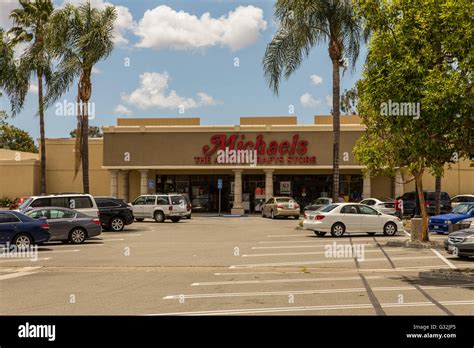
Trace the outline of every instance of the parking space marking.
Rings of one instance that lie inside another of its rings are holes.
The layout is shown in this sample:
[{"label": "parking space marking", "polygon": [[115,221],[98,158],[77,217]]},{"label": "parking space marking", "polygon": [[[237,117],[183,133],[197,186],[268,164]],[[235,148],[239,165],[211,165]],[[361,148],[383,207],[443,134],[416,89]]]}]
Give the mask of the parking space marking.
[{"label": "parking space marking", "polygon": [[[230,285],[253,284],[261,284],[284,283],[309,282],[337,281],[360,280],[359,276],[355,277],[340,277],[318,278],[307,278],[285,279],[256,280],[229,281],[211,282],[206,282],[194,283],[190,286],[203,286],[226,285]],[[385,277],[379,276],[368,276],[367,279],[382,279]]]},{"label": "parking space marking", "polygon": [[0,278],[0,280],[4,280],[9,279],[21,277],[38,273],[40,272],[34,271],[41,268],[41,266],[36,266],[38,267],[25,267],[17,269],[16,272],[5,275],[1,275]]},{"label": "parking space marking", "polygon": [[[282,262],[272,263],[250,264],[231,265],[229,269],[246,268],[270,267],[287,266],[303,266],[313,264],[321,264],[344,263],[349,263],[354,261],[351,257],[346,259],[331,260],[305,261]],[[419,256],[415,257],[397,257],[391,259],[393,260],[403,260],[426,259],[436,259],[436,256]],[[388,259],[384,258],[375,258],[369,259],[365,258],[362,262],[368,262],[385,261]]]},{"label": "parking space marking", "polygon": [[106,242],[115,241],[121,241],[126,240],[122,238],[114,239],[110,239],[104,238],[106,239],[102,239],[102,241],[108,241]]},{"label": "parking space marking", "polygon": [[51,250],[45,251],[41,250],[37,251],[42,254],[49,253],[62,253],[77,252],[81,250],[79,249],[74,249],[72,250]]},{"label": "parking space marking", "polygon": [[[295,295],[327,294],[340,293],[349,293],[366,292],[366,288],[340,288],[338,289],[330,288],[328,289],[298,290],[271,291],[265,292],[253,292],[231,293],[212,293],[192,294],[186,295],[182,294],[176,295],[170,295],[163,297],[164,300],[183,299],[217,298],[226,297],[241,297],[264,296],[286,296],[290,294]],[[372,290],[377,292],[390,291],[412,291],[418,289],[414,286],[396,286],[392,287],[373,287]],[[434,286],[421,286],[419,287],[425,290],[436,290],[448,288],[461,287],[473,288],[474,284],[457,283],[459,284],[454,284]]]},{"label": "parking space marking", "polygon": [[272,238],[287,237],[311,237],[315,236],[312,234],[308,234],[306,231],[305,234],[301,234],[299,235],[295,234],[283,235],[267,235],[266,237]]},{"label": "parking space marking", "polygon": [[32,262],[48,260],[52,259],[50,258],[40,258],[36,259],[26,258],[22,258],[14,259],[16,258],[6,259],[1,259],[0,257],[0,262]]},{"label": "parking space marking", "polygon": [[[372,309],[372,304],[350,304],[348,305],[320,306],[309,306],[287,307],[260,308],[248,309],[221,310],[209,311],[199,311],[166,313],[148,314],[144,314],[151,316],[174,315],[229,315],[250,314],[265,313],[288,312],[311,311],[337,310],[352,309]],[[427,307],[434,306],[434,304],[430,302],[406,302],[404,303],[384,303],[380,305],[384,308],[417,307]],[[442,304],[450,306],[469,305],[474,305],[474,301],[443,301]]]},{"label": "parking space marking", "polygon": [[434,253],[445,263],[451,268],[454,269],[458,268],[447,259],[436,250],[434,249],[429,249]]},{"label": "parking space marking", "polygon": [[[319,243],[331,243],[335,241],[333,238],[318,238],[314,237],[313,240],[307,240],[279,241],[260,241],[257,243],[264,244],[287,243]],[[373,239],[371,238],[367,238],[363,237],[359,238],[356,237],[355,241],[373,241]],[[338,240],[342,242],[344,241],[348,241],[348,239],[339,238]],[[389,238],[394,238],[393,236]],[[327,241],[324,240],[327,239]],[[398,236],[401,237],[403,236]]]},{"label": "parking space marking", "polygon": [[[254,254],[245,254],[241,256],[243,257],[255,257],[276,256],[282,256],[303,255],[317,255],[326,254],[326,252],[324,251],[318,251],[314,252],[305,252],[285,253],[274,253]],[[364,250],[365,253],[372,253],[376,252],[380,253],[382,251],[378,249],[373,249],[375,250]],[[405,250],[398,249],[392,251],[396,252],[402,252]]]}]

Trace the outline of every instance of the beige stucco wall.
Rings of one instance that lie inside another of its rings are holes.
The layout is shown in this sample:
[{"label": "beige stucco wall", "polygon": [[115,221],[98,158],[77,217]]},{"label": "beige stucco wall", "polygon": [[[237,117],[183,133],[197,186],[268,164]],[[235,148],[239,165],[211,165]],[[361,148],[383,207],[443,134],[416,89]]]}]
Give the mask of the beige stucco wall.
[{"label": "beige stucco wall", "polygon": [[[474,167],[470,167],[470,160],[464,160],[452,165],[450,170],[448,166],[445,166],[445,171],[444,176],[442,179],[441,187],[442,191],[446,191],[451,197],[460,194],[470,194],[474,193]],[[423,177],[423,185],[425,190],[435,190],[435,177],[426,172]],[[414,181],[404,185],[404,191],[413,191],[415,187]],[[410,177],[408,175],[406,179]]]},{"label": "beige stucco wall", "polygon": [[20,161],[10,160],[0,160],[0,198],[8,198],[13,199],[20,196],[27,196],[39,194],[39,161],[34,159],[29,159]]},{"label": "beige stucco wall", "polygon": [[[75,179],[74,176],[74,151],[75,139],[71,138],[66,138],[62,139],[46,139],[46,152],[47,160],[46,165],[47,189],[48,193],[59,192],[83,192],[82,183],[82,168],[81,166]],[[101,138],[89,139],[90,192],[94,195],[110,195],[110,173],[106,170],[102,169],[103,149],[103,142]]]}]

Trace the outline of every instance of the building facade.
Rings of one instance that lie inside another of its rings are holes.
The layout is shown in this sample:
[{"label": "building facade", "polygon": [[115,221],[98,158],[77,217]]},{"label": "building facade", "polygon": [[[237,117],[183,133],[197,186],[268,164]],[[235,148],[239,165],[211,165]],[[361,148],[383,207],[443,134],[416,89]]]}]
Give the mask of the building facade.
[{"label": "building facade", "polygon": [[[296,117],[242,117],[239,126],[203,126],[198,118],[165,119],[161,118],[143,119],[119,118],[115,126],[104,127],[104,138],[89,139],[91,193],[95,195],[112,195],[130,202],[141,194],[164,193],[178,193],[186,195],[192,202],[194,211],[211,212],[219,210],[232,213],[259,212],[262,203],[272,195],[293,196],[302,206],[321,196],[332,196],[332,147],[333,141],[332,116],[315,116],[314,125],[298,125]],[[364,176],[364,167],[355,162],[353,151],[355,143],[365,130],[358,116],[341,116],[340,168],[340,194],[346,201],[354,201],[366,197],[396,197],[413,188],[413,183],[403,184],[402,173],[397,173],[397,178]],[[46,139],[47,163],[47,192],[82,192],[82,175],[74,173],[74,139]],[[452,195],[474,192],[474,170],[466,160],[448,169],[442,183],[442,189]],[[425,189],[434,189],[434,178],[425,174]],[[33,194],[9,185],[9,193],[17,192],[16,196]],[[37,172],[37,159],[32,159],[31,167]],[[33,191],[37,191],[39,184],[30,185]],[[31,180],[36,182],[39,178],[35,175]]]}]

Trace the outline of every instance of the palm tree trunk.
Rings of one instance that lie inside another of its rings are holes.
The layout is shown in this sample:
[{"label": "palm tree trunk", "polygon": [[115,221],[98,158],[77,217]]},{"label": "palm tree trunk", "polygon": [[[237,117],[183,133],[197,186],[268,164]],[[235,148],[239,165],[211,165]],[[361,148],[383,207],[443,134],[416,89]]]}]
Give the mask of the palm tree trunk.
[{"label": "palm tree trunk", "polygon": [[423,185],[422,180],[423,172],[419,173],[420,174],[415,175],[415,180],[417,189],[417,193],[420,205],[421,215],[422,221],[421,232],[420,237],[421,235],[421,241],[425,242],[429,241],[428,228],[428,219],[423,190]]},{"label": "palm tree trunk", "polygon": [[88,120],[88,102],[83,102],[83,111],[82,134],[82,145],[81,143],[82,151],[82,160],[83,182],[83,187],[84,193],[89,193],[89,166],[88,135],[88,127],[89,129]]},{"label": "palm tree trunk", "polygon": [[333,67],[332,71],[333,87],[333,189],[332,197],[335,202],[339,196],[339,158],[340,136],[340,73],[339,75],[340,64],[338,60],[334,59],[332,61]]},{"label": "palm tree trunk", "polygon": [[439,215],[440,213],[440,204],[441,186],[441,181],[442,177],[440,176],[436,176],[435,183],[435,215]]},{"label": "palm tree trunk", "polygon": [[43,96],[43,80],[42,71],[38,69],[37,73],[38,79],[38,97],[39,107],[40,129],[40,150],[41,154],[40,167],[40,188],[41,194],[46,194],[46,158],[45,135],[44,115]]}]

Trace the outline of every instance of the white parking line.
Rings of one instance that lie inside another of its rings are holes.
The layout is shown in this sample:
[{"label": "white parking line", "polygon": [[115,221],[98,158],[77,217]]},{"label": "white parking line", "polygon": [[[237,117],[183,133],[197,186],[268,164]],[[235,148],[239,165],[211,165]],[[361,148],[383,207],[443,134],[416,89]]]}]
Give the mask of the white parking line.
[{"label": "white parking line", "polygon": [[[305,252],[285,253],[274,253],[254,254],[245,254],[241,256],[243,257],[255,257],[276,256],[282,256],[303,255],[317,255],[326,254],[326,252],[324,251],[319,251],[315,252]],[[378,253],[382,252],[379,247],[378,249],[370,250],[364,250],[364,253],[371,253],[378,252]],[[395,250],[391,250],[391,252],[403,252],[406,250],[401,249],[397,249]]]},{"label": "white parking line", "polygon": [[21,277],[34,274],[40,272],[37,272],[33,271],[42,267],[24,267],[16,270],[16,272],[14,273],[9,274],[0,276],[0,280],[10,279],[15,278]]},{"label": "white parking line", "polygon": [[[334,239],[326,238],[314,238],[314,240],[302,240],[296,241],[298,240],[288,241],[259,241],[259,243],[264,244],[286,243],[315,243],[313,244],[320,243],[331,243],[335,241]],[[355,242],[360,241],[369,241],[374,242],[373,238],[366,238],[364,237],[360,238],[356,237],[352,240]],[[349,239],[345,238],[339,238],[338,241],[340,242],[349,241]],[[382,238],[385,240],[388,240],[387,236],[386,238]],[[344,237],[352,237],[350,236],[345,236],[344,234]],[[394,237],[389,237],[392,238]],[[382,240],[377,240],[380,241]]]},{"label": "white parking line", "polygon": [[[256,280],[229,281],[213,282],[208,282],[194,283],[190,286],[201,286],[224,285],[230,285],[253,284],[260,284],[283,283],[310,282],[335,281],[358,280],[362,279],[359,276],[355,277],[341,277],[319,278],[307,278],[285,279]],[[369,276],[365,279],[381,279],[385,277],[379,276]]]},{"label": "white parking line", "polygon": [[81,250],[79,249],[75,249],[71,250],[57,250],[41,251],[37,251],[41,254],[50,253],[62,253],[77,252]]},{"label": "white parking line", "polygon": [[[347,263],[354,262],[354,258],[350,258],[346,259],[329,260],[309,261],[305,261],[283,262],[273,263],[251,264],[230,265],[229,269],[244,268],[269,267],[278,266],[305,266],[311,264],[322,264],[343,263]],[[416,257],[394,257],[390,260],[403,260],[426,259],[432,259],[438,257],[432,256],[420,256]],[[378,258],[368,259],[366,258],[362,261],[365,262],[388,261],[385,257],[383,258]]]},{"label": "white parking line", "polygon": [[[252,247],[251,249],[255,250],[260,249],[283,249],[304,248],[320,248],[328,246],[326,245],[330,245],[333,243],[328,241],[327,243],[314,243],[314,245],[294,245],[274,246],[268,246]],[[367,243],[363,245],[368,248],[375,248],[380,249],[375,243],[373,244]],[[345,243],[348,244],[350,243]]]},{"label": "white parking line", "polygon": [[[149,314],[146,315],[227,315],[250,314],[265,313],[288,312],[333,310],[354,309],[373,309],[372,304],[349,304],[350,305],[316,306],[283,307],[265,308],[243,309],[226,310],[206,311],[182,312]],[[425,307],[436,306],[436,304],[429,302],[406,302],[404,303],[383,303],[380,305],[384,308],[411,307]],[[440,303],[445,306],[462,305],[474,305],[474,301],[441,301]]]},{"label": "white parking line", "polygon": [[48,260],[52,259],[50,258],[40,258],[36,259],[26,258],[22,258],[14,259],[16,258],[6,259],[0,258],[0,262],[32,262]]},{"label": "white parking line", "polygon": [[297,234],[281,235],[267,235],[266,237],[272,238],[285,237],[314,237],[314,234],[308,234],[308,232],[304,233],[306,234],[295,235]]},{"label": "white parking line", "polygon": [[113,239],[109,239],[105,238],[105,240],[103,237],[102,241],[108,241],[106,242],[115,241],[121,241],[125,240],[123,238]]},{"label": "white parking line", "polygon": [[[393,268],[367,269],[346,269],[337,271],[333,270],[323,270],[320,268],[312,268],[310,267],[306,268],[306,271],[316,270],[319,273],[349,273],[372,272],[381,272],[385,273],[396,272],[415,272],[422,271],[428,269],[441,269],[450,268],[449,266],[441,265],[436,265],[434,266],[422,266],[402,267],[393,269]],[[224,276],[247,275],[279,274],[280,275],[295,274],[314,273],[310,272],[292,271],[269,272],[232,272],[214,273],[215,276]],[[458,267],[469,267],[473,264],[465,263],[467,264],[459,264]]]},{"label": "white parking line", "polygon": [[436,250],[434,249],[429,249],[434,253],[445,263],[451,268],[454,269],[458,268],[447,259]]},{"label": "white parking line", "polygon": [[[176,295],[171,295],[163,297],[164,300],[181,299],[219,298],[224,297],[241,297],[264,296],[277,296],[298,295],[323,294],[344,293],[349,293],[366,292],[366,288],[342,288],[336,289],[332,288],[328,289],[300,290],[271,291],[269,292],[253,292],[231,293],[210,293],[198,294],[182,295],[184,294]],[[473,288],[474,284],[457,283],[459,284],[442,285],[438,286],[420,286],[421,289],[428,290],[437,290],[445,288],[451,288],[464,287]],[[413,286],[398,286],[396,287],[372,287],[372,291],[410,291],[417,290],[417,288]]]}]

